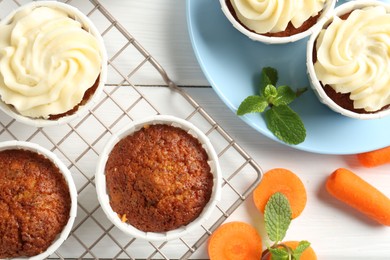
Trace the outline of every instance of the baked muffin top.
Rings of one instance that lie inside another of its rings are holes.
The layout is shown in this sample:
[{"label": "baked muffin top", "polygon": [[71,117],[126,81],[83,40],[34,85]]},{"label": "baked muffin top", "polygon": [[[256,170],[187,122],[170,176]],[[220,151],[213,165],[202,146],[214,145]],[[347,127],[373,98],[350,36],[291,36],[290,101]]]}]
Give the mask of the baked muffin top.
[{"label": "baked muffin top", "polygon": [[35,152],[24,150],[5,150],[0,152],[0,258],[9,258],[21,256],[34,256],[39,254],[46,250],[52,243],[68,221],[70,212],[71,202],[69,189],[64,178],[57,167],[47,158]]},{"label": "baked muffin top", "polygon": [[119,215],[122,220],[145,232],[160,232],[172,230],[189,223],[198,217],[209,200],[212,192],[213,178],[208,161],[208,155],[196,138],[179,128],[163,124],[158,124],[144,127],[119,141],[112,150],[107,161],[105,170],[107,186],[107,191],[113,211]]}]

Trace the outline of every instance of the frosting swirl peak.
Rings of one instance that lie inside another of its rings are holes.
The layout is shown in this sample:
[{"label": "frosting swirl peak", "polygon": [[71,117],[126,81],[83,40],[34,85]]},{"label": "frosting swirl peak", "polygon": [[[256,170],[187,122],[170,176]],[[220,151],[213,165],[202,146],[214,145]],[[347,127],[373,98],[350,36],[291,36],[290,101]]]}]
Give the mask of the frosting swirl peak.
[{"label": "frosting swirl peak", "polygon": [[232,5],[240,22],[250,29],[258,33],[262,34],[271,32],[272,33],[280,32],[285,30],[290,22],[295,28],[299,28],[303,23],[311,17],[317,15],[324,7],[326,0],[229,0]]},{"label": "frosting swirl peak", "polygon": [[13,106],[21,115],[37,118],[47,118],[51,115],[62,114],[72,109],[82,101],[85,92],[94,85],[100,73],[102,61],[102,57],[98,42],[94,36],[84,29],[82,24],[69,16],[66,12],[59,9],[41,6],[18,11],[7,24],[3,23],[0,26],[0,91],[1,99],[6,103]]},{"label": "frosting swirl peak", "polygon": [[373,6],[355,10],[349,14],[348,18],[344,20],[336,16],[328,28],[322,30],[318,36],[316,45],[317,53],[317,60],[314,67],[317,76],[323,85],[329,85],[338,93],[350,93],[349,98],[353,101],[354,109],[363,109],[368,112],[372,112],[377,111],[390,104],[390,75],[389,71],[390,65],[390,15],[383,6]]}]

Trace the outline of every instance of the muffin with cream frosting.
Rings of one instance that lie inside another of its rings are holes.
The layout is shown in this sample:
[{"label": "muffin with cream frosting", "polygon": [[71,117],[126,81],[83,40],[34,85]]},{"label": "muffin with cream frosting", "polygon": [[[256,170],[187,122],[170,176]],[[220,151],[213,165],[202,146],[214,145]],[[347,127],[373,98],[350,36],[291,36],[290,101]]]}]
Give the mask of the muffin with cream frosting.
[{"label": "muffin with cream frosting", "polygon": [[30,123],[36,119],[48,122],[47,124],[56,124],[65,118],[72,118],[80,109],[98,97],[105,80],[105,66],[106,53],[101,37],[89,19],[76,9],[68,5],[56,2],[34,2],[34,3],[23,6],[0,22],[0,94],[3,110],[9,114],[26,123]]},{"label": "muffin with cream frosting", "polygon": [[314,88],[322,101],[338,112],[351,117],[364,119],[377,118],[389,114],[390,96],[390,76],[389,72],[390,60],[390,5],[381,2],[371,1],[359,1],[345,4],[336,9],[336,15],[317,33],[313,34],[308,46],[308,71]]},{"label": "muffin with cream frosting", "polygon": [[311,33],[311,28],[322,20],[328,12],[332,10],[336,1],[318,0],[301,0],[297,1],[285,0],[274,1],[238,0],[220,0],[224,12],[228,19],[232,22],[235,27],[248,36],[253,39],[269,43],[282,43],[294,41],[301,39]]}]

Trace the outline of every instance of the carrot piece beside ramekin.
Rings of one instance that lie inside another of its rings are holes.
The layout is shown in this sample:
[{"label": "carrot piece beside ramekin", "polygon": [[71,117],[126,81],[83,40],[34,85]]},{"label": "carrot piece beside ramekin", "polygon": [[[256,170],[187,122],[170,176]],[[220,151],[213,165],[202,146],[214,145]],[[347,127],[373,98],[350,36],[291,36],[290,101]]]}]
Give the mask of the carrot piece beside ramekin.
[{"label": "carrot piece beside ramekin", "polygon": [[269,199],[274,193],[279,192],[286,196],[290,204],[292,212],[292,219],[293,219],[300,215],[303,210],[306,206],[307,198],[306,190],[302,182],[298,176],[289,170],[282,168],[274,168],[265,173],[260,183],[256,188],[253,193],[253,198],[255,205],[260,212],[264,213],[265,207]]},{"label": "carrot piece beside ramekin", "polygon": [[256,229],[252,226],[244,222],[236,221],[232,222],[229,222],[222,225],[210,236],[208,243],[208,253],[211,260],[240,259],[253,260],[257,260],[261,259],[262,249],[262,240]]},{"label": "carrot piece beside ramekin", "polygon": [[326,188],[329,193],[339,200],[347,204],[380,223],[387,226],[390,226],[390,199],[370,184],[365,181],[357,175],[349,170],[344,168],[339,168],[328,177],[326,184]]}]

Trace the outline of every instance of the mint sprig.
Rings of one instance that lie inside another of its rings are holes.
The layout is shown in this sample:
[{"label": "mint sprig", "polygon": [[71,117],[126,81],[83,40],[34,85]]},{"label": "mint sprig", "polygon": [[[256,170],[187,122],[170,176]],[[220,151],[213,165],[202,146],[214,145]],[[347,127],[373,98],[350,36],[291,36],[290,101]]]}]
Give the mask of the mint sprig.
[{"label": "mint sprig", "polygon": [[302,121],[298,114],[291,109],[288,105],[307,90],[307,88],[301,88],[294,91],[287,85],[276,86],[278,79],[278,73],[276,69],[270,67],[265,67],[261,71],[259,95],[248,96],[240,105],[237,111],[237,115],[243,115],[249,113],[261,113],[265,112],[265,119],[268,129],[279,139],[288,144],[296,145],[304,141],[306,137],[306,130]]},{"label": "mint sprig", "polygon": [[300,241],[297,247],[293,249],[281,242],[285,236],[292,219],[292,213],[290,204],[286,196],[280,192],[276,192],[271,196],[266,205],[264,213],[265,227],[267,233],[270,240],[274,242],[272,246],[267,249],[266,253],[271,253],[271,260],[299,260],[302,254],[311,244],[307,241]]}]

